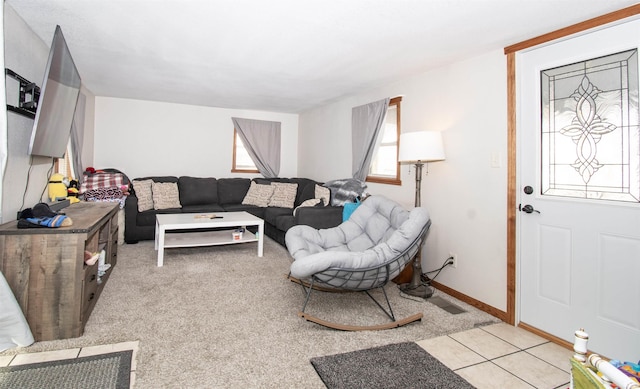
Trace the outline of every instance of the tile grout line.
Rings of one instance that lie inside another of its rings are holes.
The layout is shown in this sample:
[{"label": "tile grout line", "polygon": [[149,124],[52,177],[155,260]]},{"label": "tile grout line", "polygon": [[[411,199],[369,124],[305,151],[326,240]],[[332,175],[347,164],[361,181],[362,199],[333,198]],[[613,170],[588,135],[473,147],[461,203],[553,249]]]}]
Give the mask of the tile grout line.
[{"label": "tile grout line", "polygon": [[[552,367],[566,373],[563,369],[561,369],[545,360],[526,351],[532,348],[537,347],[552,342],[546,341],[536,345],[525,348],[522,348],[480,327],[482,331],[496,338],[501,340],[517,349],[516,351],[509,353],[490,359],[485,357],[456,339],[448,335],[447,336],[472,352],[484,359],[484,361],[466,366],[453,370],[455,372],[462,369],[479,365],[483,363],[488,362],[499,368],[510,375],[535,388],[536,386],[519,376],[495,363],[494,360],[519,353],[524,352],[529,355],[530,355]],[[562,383],[559,387],[565,386]]]}]

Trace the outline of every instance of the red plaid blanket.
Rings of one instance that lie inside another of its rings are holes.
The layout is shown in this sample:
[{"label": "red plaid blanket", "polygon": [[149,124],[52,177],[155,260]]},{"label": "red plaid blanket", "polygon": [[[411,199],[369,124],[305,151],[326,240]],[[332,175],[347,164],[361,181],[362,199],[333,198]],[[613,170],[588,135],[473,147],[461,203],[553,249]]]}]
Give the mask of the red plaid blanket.
[{"label": "red plaid blanket", "polygon": [[122,173],[107,173],[103,173],[85,174],[81,186],[80,193],[84,193],[90,190],[109,188],[120,188],[124,185],[128,186],[128,182]]}]

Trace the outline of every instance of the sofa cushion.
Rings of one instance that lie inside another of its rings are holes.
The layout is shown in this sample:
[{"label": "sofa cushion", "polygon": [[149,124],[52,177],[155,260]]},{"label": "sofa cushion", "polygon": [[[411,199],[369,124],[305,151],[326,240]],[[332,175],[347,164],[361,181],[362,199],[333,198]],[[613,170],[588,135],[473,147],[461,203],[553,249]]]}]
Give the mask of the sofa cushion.
[{"label": "sofa cushion", "polygon": [[277,218],[281,216],[293,215],[293,211],[289,208],[273,207],[265,208],[264,217],[265,222],[269,223],[275,226]]},{"label": "sofa cushion", "polygon": [[299,206],[295,208],[293,212],[293,216],[295,216],[298,209],[298,208],[305,207],[323,206],[323,204],[324,204],[322,199],[318,198],[319,199],[311,199],[303,201]]},{"label": "sofa cushion", "polygon": [[249,189],[242,202],[243,205],[253,205],[261,207],[266,207],[268,206],[273,193],[275,187],[271,185],[259,184],[254,181],[252,181]]},{"label": "sofa cushion", "polygon": [[241,204],[250,186],[251,180],[247,178],[222,178],[217,180],[218,186],[218,200],[220,205],[231,204]]},{"label": "sofa cushion", "polygon": [[298,184],[276,182],[272,182],[271,185],[274,186],[274,191],[272,196],[269,202],[269,207],[274,207],[293,208],[295,203],[298,185]]},{"label": "sofa cushion", "polygon": [[174,176],[152,176],[148,177],[141,177],[136,179],[139,180],[145,180],[150,179],[154,182],[172,182],[176,183],[178,182],[178,178]]},{"label": "sofa cushion", "polygon": [[199,205],[183,205],[181,212],[184,213],[208,213],[223,212],[224,210],[221,205],[215,204],[201,204]]},{"label": "sofa cushion", "polygon": [[180,213],[181,209],[177,208],[173,208],[174,209],[150,210],[146,211],[137,213],[136,218],[136,226],[155,226],[156,220],[156,214],[167,214]]},{"label": "sofa cushion", "polygon": [[217,204],[218,202],[218,191],[216,178],[203,178],[184,176],[178,179],[179,198],[182,206]]},{"label": "sofa cushion", "polygon": [[154,209],[158,210],[160,209],[181,208],[178,187],[177,183],[169,182],[165,183],[153,182],[152,187]]},{"label": "sofa cushion", "polygon": [[314,187],[316,181],[310,179],[304,178],[292,178],[291,181],[293,183],[297,183],[298,185],[295,202],[295,205],[300,205],[304,201],[310,199],[315,198]]},{"label": "sofa cushion", "polygon": [[138,211],[143,212],[154,208],[153,205],[152,189],[152,185],[153,181],[150,179],[145,180],[133,180],[132,182],[135,193],[138,200]]},{"label": "sofa cushion", "polygon": [[279,230],[283,231],[287,231],[292,227],[295,225],[295,217],[292,215],[283,215],[276,218],[274,226]]},{"label": "sofa cushion", "polygon": [[264,212],[267,208],[260,207],[252,205],[231,204],[224,205],[224,212],[236,212],[245,211],[249,213],[262,219],[264,219]]}]

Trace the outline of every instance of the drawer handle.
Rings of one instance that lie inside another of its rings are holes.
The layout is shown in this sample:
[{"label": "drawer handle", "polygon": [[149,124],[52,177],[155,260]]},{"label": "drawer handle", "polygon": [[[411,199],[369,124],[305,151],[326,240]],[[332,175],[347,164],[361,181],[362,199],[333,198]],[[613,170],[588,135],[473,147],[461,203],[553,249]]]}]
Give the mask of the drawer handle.
[{"label": "drawer handle", "polygon": [[96,294],[92,292],[89,296],[88,301],[90,301],[94,299],[95,295]]},{"label": "drawer handle", "polygon": [[96,275],[94,274],[92,274],[90,279],[89,282],[91,282],[95,280],[96,279]]}]

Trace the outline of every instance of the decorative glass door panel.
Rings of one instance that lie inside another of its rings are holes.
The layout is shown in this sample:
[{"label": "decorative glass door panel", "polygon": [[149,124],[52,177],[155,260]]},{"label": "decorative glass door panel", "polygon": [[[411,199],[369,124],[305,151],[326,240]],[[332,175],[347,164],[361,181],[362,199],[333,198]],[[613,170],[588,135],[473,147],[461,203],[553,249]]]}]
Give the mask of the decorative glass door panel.
[{"label": "decorative glass door panel", "polygon": [[630,202],[640,202],[640,124],[638,80],[638,53],[635,49],[541,71],[541,122],[542,126],[541,141],[541,194],[546,195],[588,199],[611,200]]}]

